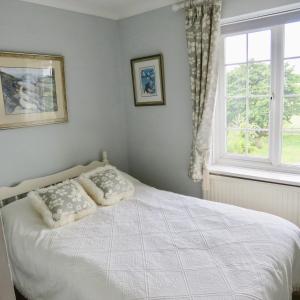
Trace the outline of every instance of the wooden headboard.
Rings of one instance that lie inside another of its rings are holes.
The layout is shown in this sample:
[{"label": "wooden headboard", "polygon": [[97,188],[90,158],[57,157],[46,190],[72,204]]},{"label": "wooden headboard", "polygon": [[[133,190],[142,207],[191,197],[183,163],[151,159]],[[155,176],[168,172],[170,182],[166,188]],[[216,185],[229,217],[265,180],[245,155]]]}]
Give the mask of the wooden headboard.
[{"label": "wooden headboard", "polygon": [[44,177],[33,179],[23,181],[17,185],[12,187],[0,187],[0,208],[13,202],[20,199],[24,198],[30,191],[42,188],[73,178],[78,177],[81,173],[90,171],[95,168],[109,164],[106,152],[102,152],[102,161],[95,161],[86,166],[80,165],[74,167],[52,175]]}]

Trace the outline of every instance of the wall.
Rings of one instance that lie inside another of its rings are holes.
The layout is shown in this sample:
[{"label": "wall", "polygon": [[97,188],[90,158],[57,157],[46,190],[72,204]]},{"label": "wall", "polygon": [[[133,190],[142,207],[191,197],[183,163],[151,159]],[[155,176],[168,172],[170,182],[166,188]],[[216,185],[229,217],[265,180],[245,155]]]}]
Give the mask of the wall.
[{"label": "wall", "polygon": [[[168,7],[120,21],[120,25],[123,55],[123,70],[124,98],[127,102],[128,122],[128,146],[130,173],[147,183],[157,187],[186,194],[199,195],[201,186],[192,182],[187,176],[188,162],[190,151],[192,126],[191,119],[192,112],[188,79],[189,70],[187,56],[183,12],[175,13],[169,7]],[[129,62],[131,58],[149,55],[163,52],[165,64],[165,77],[167,106],[139,107],[134,107]]]},{"label": "wall", "polygon": [[[191,141],[191,105],[189,87],[189,76],[184,27],[184,11],[175,13],[168,7],[117,22],[27,3],[16,0],[0,0],[0,50],[61,54],[65,56],[67,89],[70,121],[65,124],[0,131],[0,185],[10,185],[26,178],[41,176],[81,163],[96,159],[101,149],[108,149],[111,160],[121,168],[126,170],[129,162],[131,173],[144,181],[157,187],[195,196],[200,196],[200,185],[192,183],[187,174]],[[167,106],[161,107],[134,108],[133,100],[129,60],[135,57],[161,52],[165,55]],[[296,2],[291,0],[252,0],[247,2],[238,0],[224,0],[224,16],[228,17],[265,8]],[[120,50],[122,41],[122,57]]]},{"label": "wall", "polygon": [[0,185],[10,185],[26,178],[41,176],[98,158],[101,149],[107,149],[111,160],[122,169],[127,169],[127,155],[126,122],[125,106],[120,100],[118,85],[119,80],[120,48],[120,42],[117,22],[95,17],[73,13],[14,0],[0,0],[0,50],[58,54],[65,56],[65,62],[69,117],[69,122],[65,124],[17,129],[0,131]]},{"label": "wall", "polygon": [[244,1],[238,0],[223,0],[223,17],[226,18],[240,15],[255,12],[261,10],[263,10],[272,8],[291,4],[295,3],[299,3],[299,0],[262,0],[264,1],[258,0],[247,0],[249,1],[242,0]]},{"label": "wall", "polygon": [[[127,103],[128,119],[128,147],[130,172],[147,183],[164,189],[195,196],[201,196],[200,184],[195,184],[188,178],[187,174],[191,144],[192,123],[191,118],[192,112],[189,88],[189,76],[184,24],[184,11],[173,12],[169,6],[161,9],[120,21],[120,28],[123,51],[123,89],[124,99]],[[165,61],[165,70],[167,106],[163,107],[157,107],[135,108],[133,104],[133,96],[129,62],[131,58],[154,54],[163,53]],[[265,1],[255,0],[247,1],[233,0],[223,0],[223,17],[230,17],[272,7],[298,2],[290,0],[271,0]]]}]

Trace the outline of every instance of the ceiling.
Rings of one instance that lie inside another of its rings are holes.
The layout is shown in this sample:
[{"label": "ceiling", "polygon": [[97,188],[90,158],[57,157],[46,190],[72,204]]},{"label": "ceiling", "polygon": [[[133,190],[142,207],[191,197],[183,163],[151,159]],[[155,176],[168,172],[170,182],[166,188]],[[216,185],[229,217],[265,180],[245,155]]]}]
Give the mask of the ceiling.
[{"label": "ceiling", "polygon": [[48,6],[67,10],[91,15],[94,15],[106,18],[117,20],[125,18],[142,13],[173,4],[181,1],[179,0],[20,0],[23,1]]}]

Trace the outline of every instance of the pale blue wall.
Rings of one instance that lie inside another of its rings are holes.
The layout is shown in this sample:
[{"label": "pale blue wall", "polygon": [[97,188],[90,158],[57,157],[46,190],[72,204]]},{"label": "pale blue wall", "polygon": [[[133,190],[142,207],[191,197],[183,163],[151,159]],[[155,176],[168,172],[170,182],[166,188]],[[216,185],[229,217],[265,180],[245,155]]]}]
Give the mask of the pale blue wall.
[{"label": "pale blue wall", "polygon": [[[31,4],[16,0],[0,0],[0,50],[21,51],[60,54],[65,56],[68,100],[70,122],[65,124],[0,131],[0,186],[14,183],[27,178],[45,175],[79,163],[83,163],[98,158],[98,152],[102,149],[107,149],[113,163],[125,170],[130,166],[130,172],[142,180],[157,187],[191,195],[200,196],[200,185],[192,183],[187,174],[191,140],[192,127],[187,54],[184,27],[184,11],[175,13],[168,7],[116,22],[104,19]],[[134,57],[149,55],[156,53],[163,53],[165,60],[167,107],[134,108],[133,103],[132,87],[129,60]],[[288,0],[225,0],[223,8],[225,18],[298,1]]]},{"label": "pale blue wall", "polygon": [[[190,100],[188,64],[184,26],[184,10],[174,13],[169,6],[161,9],[120,21],[120,27],[123,51],[122,50],[124,99],[127,103],[128,122],[129,160],[130,172],[148,183],[164,189],[197,196],[201,195],[200,184],[195,184],[188,178],[187,174],[191,145],[192,123],[191,119],[192,113],[192,104]],[[133,103],[133,97],[129,62],[131,58],[148,55],[162,52],[165,60],[167,106],[163,107],[134,108]],[[223,17],[230,17],[273,7],[299,2],[294,0],[223,0]]]},{"label": "pale blue wall", "polygon": [[223,16],[227,18],[239,15],[244,14],[250,13],[258,11],[286,5],[297,3],[299,3],[299,0],[223,0]]},{"label": "pale blue wall", "polygon": [[[174,13],[169,6],[161,9],[127,19],[120,22],[120,27],[122,43],[123,80],[124,88],[124,100],[127,104],[128,122],[128,147],[130,172],[147,183],[160,188],[191,195],[199,196],[201,189],[200,184],[195,184],[188,178],[187,174],[191,142],[192,122],[191,118],[192,112],[192,107],[189,84],[189,74],[184,23],[184,11]],[[132,85],[130,75],[130,58],[148,55],[162,53],[164,57],[165,67],[165,78],[167,106],[134,107]]]},{"label": "pale blue wall", "polygon": [[97,158],[101,149],[108,149],[111,160],[122,169],[127,169],[127,139],[125,107],[119,93],[119,86],[120,42],[117,22],[104,19],[65,11],[14,0],[0,0],[0,50],[42,53],[59,54],[65,56],[65,62],[69,117],[70,121],[65,124],[26,128],[0,131],[0,186],[14,183],[24,179],[48,174],[80,163],[84,163]]}]

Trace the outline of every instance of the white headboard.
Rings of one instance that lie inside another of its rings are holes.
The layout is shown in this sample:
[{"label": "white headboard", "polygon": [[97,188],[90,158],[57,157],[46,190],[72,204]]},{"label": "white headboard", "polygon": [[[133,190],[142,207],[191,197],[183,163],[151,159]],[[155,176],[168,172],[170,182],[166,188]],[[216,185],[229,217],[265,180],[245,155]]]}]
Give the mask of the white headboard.
[{"label": "white headboard", "polygon": [[95,161],[86,166],[80,165],[74,167],[52,175],[44,177],[34,179],[26,180],[13,187],[0,187],[0,208],[8,204],[17,200],[26,197],[27,193],[33,190],[38,189],[45,187],[73,178],[78,177],[81,173],[89,171],[97,167],[103,166],[109,164],[106,152],[102,152],[102,161]]}]

